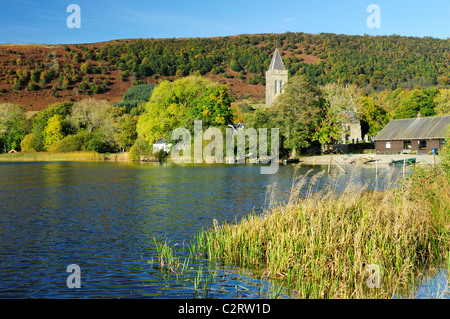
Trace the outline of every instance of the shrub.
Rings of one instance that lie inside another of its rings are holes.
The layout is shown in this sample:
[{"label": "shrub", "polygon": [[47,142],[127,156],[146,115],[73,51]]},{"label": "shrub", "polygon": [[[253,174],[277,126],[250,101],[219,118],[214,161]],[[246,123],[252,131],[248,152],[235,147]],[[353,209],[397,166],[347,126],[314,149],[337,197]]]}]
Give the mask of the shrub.
[{"label": "shrub", "polygon": [[57,142],[52,145],[48,148],[48,151],[53,152],[66,152],[81,151],[85,151],[87,147],[88,142],[93,135],[86,131],[82,131],[74,135],[69,135]]},{"label": "shrub", "polygon": [[35,137],[33,133],[29,133],[31,134],[26,135],[20,144],[22,152],[36,152],[35,139]]},{"label": "shrub", "polygon": [[97,131],[93,133],[93,134],[89,140],[86,145],[86,150],[89,151],[94,151],[100,153],[114,153],[118,151],[117,147],[112,142],[108,141],[108,140],[102,132]]},{"label": "shrub", "polygon": [[447,129],[446,139],[446,143],[440,152],[441,162],[444,169],[447,173],[450,173],[450,143],[449,145],[450,139],[450,124]]},{"label": "shrub", "polygon": [[32,91],[37,90],[38,86],[38,84],[37,86],[34,82],[30,82],[28,85],[28,89]]}]

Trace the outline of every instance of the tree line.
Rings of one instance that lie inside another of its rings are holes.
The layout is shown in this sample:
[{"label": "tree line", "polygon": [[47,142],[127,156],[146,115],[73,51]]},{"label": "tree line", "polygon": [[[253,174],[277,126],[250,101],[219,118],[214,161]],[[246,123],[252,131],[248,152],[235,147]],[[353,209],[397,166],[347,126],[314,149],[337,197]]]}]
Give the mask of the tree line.
[{"label": "tree line", "polygon": [[228,87],[200,76],[190,76],[171,81],[164,81],[157,85],[142,84],[130,88],[119,103],[111,104],[103,100],[88,98],[75,102],[70,101],[51,104],[27,120],[24,108],[11,103],[0,104],[0,151],[19,150],[26,152],[44,151],[57,152],[82,151],[95,151],[101,153],[113,153],[128,150],[133,158],[152,153],[152,144],[162,139],[171,142],[171,132],[178,127],[188,128],[193,133],[194,120],[202,120],[204,127],[220,127],[223,131],[238,120],[247,123],[247,128],[280,128],[282,157],[307,152],[311,147],[340,142],[345,131],[345,124],[356,117],[361,123],[364,136],[374,137],[391,119],[416,117],[420,113],[423,117],[450,114],[450,89],[427,88],[410,90],[399,88],[368,95],[358,85],[331,83],[321,85],[313,84],[305,75],[292,77],[287,83],[283,94],[278,97],[271,107],[258,109],[244,114],[229,93]]}]

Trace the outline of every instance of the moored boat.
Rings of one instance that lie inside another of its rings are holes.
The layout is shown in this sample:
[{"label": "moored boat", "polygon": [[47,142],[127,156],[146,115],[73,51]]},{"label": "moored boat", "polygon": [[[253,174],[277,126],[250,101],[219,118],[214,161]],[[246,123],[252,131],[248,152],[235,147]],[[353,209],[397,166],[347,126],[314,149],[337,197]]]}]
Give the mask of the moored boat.
[{"label": "moored boat", "polygon": [[416,162],[416,158],[406,158],[408,159],[394,160],[390,160],[392,161],[388,164],[391,165],[406,165],[415,164]]}]

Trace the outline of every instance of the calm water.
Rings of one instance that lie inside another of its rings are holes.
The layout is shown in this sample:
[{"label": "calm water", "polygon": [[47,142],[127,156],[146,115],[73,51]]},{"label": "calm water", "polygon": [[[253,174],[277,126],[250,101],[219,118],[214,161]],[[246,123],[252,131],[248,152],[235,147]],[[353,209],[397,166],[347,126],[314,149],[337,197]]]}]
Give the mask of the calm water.
[{"label": "calm water", "polygon": [[[0,163],[0,298],[185,298],[202,297],[195,295],[193,280],[180,281],[166,278],[148,262],[157,255],[153,237],[161,241],[166,238],[173,244],[189,240],[203,227],[210,227],[214,218],[221,222],[243,218],[254,210],[258,214],[268,202],[266,192],[269,185],[275,185],[274,197],[277,202],[288,200],[295,166],[281,166],[276,175],[261,175],[259,166],[244,165],[184,166],[146,164],[66,162]],[[216,270],[218,275],[211,285],[210,293],[204,297],[227,298],[264,298],[275,288],[265,281],[252,278],[246,270],[227,267]],[[376,181],[374,168],[354,168],[347,166],[349,173],[334,180],[338,191],[350,179],[366,182]],[[81,267],[81,289],[68,289],[66,283],[69,274],[65,270],[70,263]],[[402,171],[398,168],[383,167],[381,171],[381,179],[395,179]],[[296,174],[302,175],[313,167],[302,166]],[[324,176],[315,187],[319,188],[328,181]],[[325,171],[326,167],[315,166],[314,172]],[[192,269],[192,278],[197,273]],[[335,167],[332,172],[339,173]]]}]

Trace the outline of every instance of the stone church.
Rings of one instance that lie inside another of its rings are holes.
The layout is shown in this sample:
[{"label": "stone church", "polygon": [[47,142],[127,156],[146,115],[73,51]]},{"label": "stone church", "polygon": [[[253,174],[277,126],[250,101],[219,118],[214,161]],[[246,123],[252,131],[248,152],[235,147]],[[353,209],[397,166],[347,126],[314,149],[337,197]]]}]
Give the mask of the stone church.
[{"label": "stone church", "polygon": [[[279,52],[278,48],[276,48],[273,56],[268,70],[266,73],[266,101],[265,106],[270,107],[277,96],[283,93],[283,87],[288,81],[288,70],[286,70],[283,61]],[[345,141],[357,141],[362,139],[361,128],[360,122],[356,115],[356,109],[352,113],[350,117],[349,122],[343,124],[343,132],[341,136],[341,142],[345,143]]]},{"label": "stone church", "polygon": [[285,69],[283,61],[277,47],[268,70],[266,73],[266,107],[268,107],[272,104],[276,97],[282,93],[284,84],[288,82],[288,70]]}]

